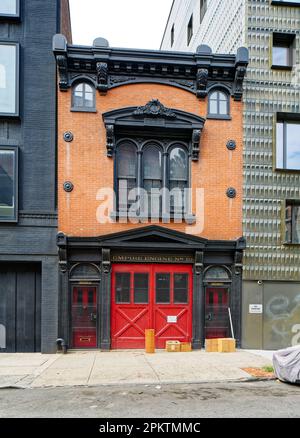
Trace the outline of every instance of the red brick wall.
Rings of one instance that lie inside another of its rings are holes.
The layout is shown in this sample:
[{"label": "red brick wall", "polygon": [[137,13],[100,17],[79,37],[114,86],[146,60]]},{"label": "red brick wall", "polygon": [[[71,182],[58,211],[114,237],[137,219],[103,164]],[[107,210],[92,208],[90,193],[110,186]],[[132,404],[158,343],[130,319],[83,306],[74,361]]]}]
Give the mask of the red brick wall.
[{"label": "red brick wall", "polygon": [[[71,91],[59,93],[59,130],[58,135],[59,143],[58,160],[59,214],[59,231],[74,236],[94,236],[103,235],[145,225],[141,224],[136,225],[115,223],[99,224],[96,218],[96,212],[100,202],[96,200],[97,191],[103,187],[113,187],[113,158],[106,158],[106,133],[102,118],[102,113],[127,106],[141,106],[156,97],[167,107],[179,109],[205,117],[207,113],[207,100],[199,100],[193,94],[181,89],[165,85],[149,84],[135,84],[113,88],[104,97],[97,92],[97,113],[86,113],[70,112],[71,100]],[[242,102],[230,101],[232,121],[212,120],[206,121],[201,141],[200,161],[192,163],[192,188],[204,188],[205,197],[204,230],[198,235],[211,239],[235,239],[242,236]],[[159,224],[186,233],[186,224],[172,224]],[[63,189],[63,181],[72,181],[74,188],[73,192],[67,194]],[[72,131],[74,138],[73,142],[67,143],[62,140],[64,131]],[[237,191],[237,198],[229,199],[226,195],[226,189],[233,186]],[[230,138],[237,141],[236,151],[229,151],[225,145]],[[195,199],[193,199],[193,213],[195,209]]]}]

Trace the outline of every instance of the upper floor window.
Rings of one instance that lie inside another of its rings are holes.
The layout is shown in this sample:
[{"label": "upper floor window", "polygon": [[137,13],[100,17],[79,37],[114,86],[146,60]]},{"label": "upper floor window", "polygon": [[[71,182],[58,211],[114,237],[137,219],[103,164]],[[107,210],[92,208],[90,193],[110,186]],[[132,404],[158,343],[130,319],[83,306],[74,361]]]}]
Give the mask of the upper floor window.
[{"label": "upper floor window", "polygon": [[200,23],[202,23],[203,19],[207,9],[207,0],[200,0]]},{"label": "upper floor window", "polygon": [[225,92],[218,90],[217,91],[213,91],[209,94],[208,101],[208,117],[217,118],[229,118],[229,95]]},{"label": "upper floor window", "polygon": [[286,201],[285,218],[285,243],[291,243],[300,244],[300,202],[292,201]]},{"label": "upper floor window", "polygon": [[193,14],[192,14],[189,21],[187,28],[187,45],[189,45],[193,35]]},{"label": "upper floor window", "polygon": [[135,144],[128,142],[124,142],[117,150],[117,189],[119,205],[119,211],[123,211],[127,212],[134,200],[129,195],[130,191],[134,189],[137,185],[137,152]]},{"label": "upper floor window", "polygon": [[272,0],[272,3],[270,3],[274,5],[285,6],[300,6],[300,0]]},{"label": "upper floor window", "polygon": [[291,69],[294,63],[294,50],[295,34],[287,34],[273,33],[272,61],[272,68]]},{"label": "upper floor window", "polygon": [[19,52],[18,44],[12,43],[0,42],[0,116],[17,116],[19,112],[19,79],[18,74],[19,64],[18,60]]},{"label": "upper floor window", "polygon": [[0,221],[12,222],[17,220],[17,172],[18,152],[17,148],[9,147],[0,147]]},{"label": "upper floor window", "polygon": [[0,3],[0,19],[1,17],[5,17],[9,18],[11,17],[16,18],[14,17],[19,17],[20,1],[18,0],[1,0]]},{"label": "upper floor window", "polygon": [[276,134],[276,168],[280,169],[293,170],[300,170],[300,118],[298,118],[298,115],[280,113],[277,115]]},{"label": "upper floor window", "polygon": [[80,111],[95,112],[95,88],[91,85],[85,82],[80,82],[82,83],[77,83],[73,86],[72,91],[72,110],[76,111]]},{"label": "upper floor window", "polygon": [[171,47],[172,47],[174,43],[174,38],[175,34],[174,23],[171,29]]},{"label": "upper floor window", "polygon": [[137,146],[129,141],[120,142],[117,148],[116,179],[117,208],[118,212],[127,212],[141,197],[143,214],[148,217],[161,217],[163,211],[174,214],[187,212],[187,203],[188,203],[186,191],[189,185],[189,158],[187,150],[185,146],[180,144],[171,145],[167,151],[158,141],[155,140],[146,142],[144,146],[138,151]]}]

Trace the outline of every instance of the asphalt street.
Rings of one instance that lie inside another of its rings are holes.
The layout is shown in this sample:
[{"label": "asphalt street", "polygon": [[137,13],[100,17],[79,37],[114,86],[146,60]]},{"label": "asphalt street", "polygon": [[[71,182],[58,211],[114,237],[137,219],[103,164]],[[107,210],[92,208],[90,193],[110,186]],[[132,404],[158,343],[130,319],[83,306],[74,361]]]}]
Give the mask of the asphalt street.
[{"label": "asphalt street", "polygon": [[151,385],[129,385],[86,387],[67,387],[28,389],[19,389],[9,388],[0,390],[0,418],[7,418],[106,418],[206,418],[228,417],[233,418],[300,418],[300,386],[285,384],[278,381],[234,382],[219,383]]}]

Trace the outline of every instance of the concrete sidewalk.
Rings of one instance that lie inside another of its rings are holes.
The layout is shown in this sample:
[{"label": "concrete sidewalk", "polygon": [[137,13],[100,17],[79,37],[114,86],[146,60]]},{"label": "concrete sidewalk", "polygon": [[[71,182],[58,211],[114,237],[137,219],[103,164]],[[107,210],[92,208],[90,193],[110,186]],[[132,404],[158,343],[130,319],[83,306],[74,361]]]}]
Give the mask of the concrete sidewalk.
[{"label": "concrete sidewalk", "polygon": [[143,384],[184,383],[219,382],[233,380],[246,380],[253,378],[240,368],[261,367],[271,364],[271,360],[257,353],[253,354],[248,351],[240,350],[234,353],[207,353],[203,351],[196,351],[185,353],[169,353],[160,350],[151,355],[139,350],[105,352],[95,351],[68,352],[68,354],[44,355],[38,353],[0,354],[0,388],[13,386],[23,388],[66,386],[89,385]]}]

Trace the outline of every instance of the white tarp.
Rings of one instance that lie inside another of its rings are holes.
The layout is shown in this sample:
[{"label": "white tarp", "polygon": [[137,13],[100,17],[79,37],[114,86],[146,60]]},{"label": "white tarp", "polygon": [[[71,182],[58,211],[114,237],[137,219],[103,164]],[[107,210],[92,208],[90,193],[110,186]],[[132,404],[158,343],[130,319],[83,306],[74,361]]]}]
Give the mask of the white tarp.
[{"label": "white tarp", "polygon": [[280,380],[292,383],[300,383],[300,345],[292,347],[280,350],[279,350],[273,354],[273,362],[275,374]]}]

